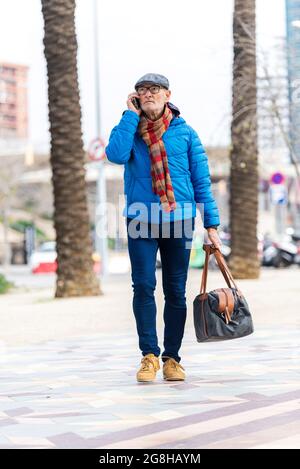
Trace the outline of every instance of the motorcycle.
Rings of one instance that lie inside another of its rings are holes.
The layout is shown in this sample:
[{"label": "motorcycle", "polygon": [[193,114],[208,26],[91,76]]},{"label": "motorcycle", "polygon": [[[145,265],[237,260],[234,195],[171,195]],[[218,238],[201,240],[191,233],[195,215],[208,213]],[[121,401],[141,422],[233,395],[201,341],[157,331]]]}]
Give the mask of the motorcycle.
[{"label": "motorcycle", "polygon": [[266,234],[264,238],[263,250],[262,265],[265,266],[271,266],[277,268],[283,268],[288,267],[296,263],[300,266],[300,246],[296,244],[293,240],[292,236],[288,234],[284,235],[281,239],[272,240],[269,234]]}]

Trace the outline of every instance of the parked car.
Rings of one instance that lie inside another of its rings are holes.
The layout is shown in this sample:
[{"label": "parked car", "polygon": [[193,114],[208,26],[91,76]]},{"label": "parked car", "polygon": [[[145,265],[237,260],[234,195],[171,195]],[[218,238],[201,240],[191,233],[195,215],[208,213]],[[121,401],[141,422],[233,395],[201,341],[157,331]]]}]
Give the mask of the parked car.
[{"label": "parked car", "polygon": [[55,272],[57,268],[57,264],[56,260],[57,256],[56,249],[56,245],[55,241],[48,241],[50,242],[45,242],[40,245],[39,248],[34,251],[31,255],[29,259],[29,263],[32,273],[44,273]]},{"label": "parked car", "polygon": [[[56,241],[49,241],[41,244],[31,255],[29,259],[29,263],[31,270],[31,272],[35,274],[42,273],[56,272],[57,266],[57,262]],[[93,267],[95,273],[100,273],[101,261],[99,254],[93,251],[92,258],[94,262]]]}]

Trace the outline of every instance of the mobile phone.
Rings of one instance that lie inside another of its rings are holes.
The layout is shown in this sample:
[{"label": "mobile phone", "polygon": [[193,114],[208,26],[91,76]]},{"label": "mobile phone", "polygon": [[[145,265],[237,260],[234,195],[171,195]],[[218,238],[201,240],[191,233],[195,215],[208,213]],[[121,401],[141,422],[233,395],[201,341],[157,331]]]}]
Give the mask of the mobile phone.
[{"label": "mobile phone", "polygon": [[131,100],[136,109],[140,109],[140,100],[138,98],[134,97],[132,98],[131,99]]}]

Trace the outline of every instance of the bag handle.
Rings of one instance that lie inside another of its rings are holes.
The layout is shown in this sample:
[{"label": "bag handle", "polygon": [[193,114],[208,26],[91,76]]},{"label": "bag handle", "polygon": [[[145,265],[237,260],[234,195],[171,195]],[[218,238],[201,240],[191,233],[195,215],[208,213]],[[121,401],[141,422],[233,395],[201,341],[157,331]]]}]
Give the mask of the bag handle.
[{"label": "bag handle", "polygon": [[200,295],[206,293],[207,280],[208,272],[208,265],[210,256],[212,253],[215,257],[219,268],[229,288],[232,288],[232,284],[235,287],[239,295],[242,295],[241,291],[238,288],[235,282],[228,266],[220,250],[213,245],[215,244],[203,244],[203,249],[206,253],[204,267],[202,273],[201,285],[200,290]]},{"label": "bag handle", "polygon": [[[206,252],[205,258],[205,262],[202,274],[200,293],[201,294],[206,292],[207,279],[208,271],[208,267],[209,259],[211,254],[215,254],[216,259],[219,267],[227,284],[230,289],[231,285],[230,280],[220,258],[216,253],[217,249],[213,244],[204,244],[202,249]],[[220,251],[221,257],[222,255]]]}]

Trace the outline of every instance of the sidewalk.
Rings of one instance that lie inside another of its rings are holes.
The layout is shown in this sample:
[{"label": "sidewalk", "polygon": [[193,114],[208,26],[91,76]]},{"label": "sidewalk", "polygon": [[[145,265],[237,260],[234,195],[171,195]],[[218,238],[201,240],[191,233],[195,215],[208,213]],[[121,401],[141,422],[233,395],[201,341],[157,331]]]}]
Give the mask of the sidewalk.
[{"label": "sidewalk", "polygon": [[[105,294],[100,297],[52,300],[52,290],[47,288],[28,292],[24,291],[0,297],[1,345],[0,390],[0,448],[257,448],[300,447],[299,324],[300,296],[299,285],[300,269],[274,270],[263,269],[260,280],[239,281],[238,285],[247,298],[254,319],[255,333],[246,338],[215,344],[198,344],[195,339],[192,318],[192,302],[199,289],[201,271],[190,270],[187,288],[188,317],[183,345],[180,353],[187,376],[186,382],[163,382],[161,369],[156,382],[151,384],[136,383],[135,375],[140,359],[131,304],[131,285],[130,274],[110,276],[102,286]],[[158,335],[162,343],[162,308],[161,271],[157,270]],[[208,289],[222,286],[224,282],[219,273],[210,272]]]},{"label": "sidewalk", "polygon": [[[14,293],[0,296],[0,341],[4,341],[6,345],[23,345],[37,343],[49,340],[63,340],[68,337],[74,337],[94,333],[105,333],[126,332],[135,335],[135,324],[132,308],[132,291],[130,273],[109,275],[106,281],[101,285],[104,295],[95,297],[81,298],[53,299],[53,288],[55,277],[51,274],[42,274],[41,285],[50,284],[51,288],[20,288]],[[300,269],[298,267],[278,270],[266,268],[262,269],[260,279],[256,280],[238,280],[238,285],[244,294],[249,304],[256,326],[280,325],[284,324],[293,328],[300,325]],[[188,309],[186,329],[193,330],[192,305],[193,299],[200,290],[201,274],[202,270],[190,269],[188,279],[186,292]],[[163,293],[161,283],[161,270],[157,268],[157,284],[156,293],[158,330],[162,330]],[[224,279],[219,272],[209,271],[207,289],[226,286]],[[33,284],[34,279],[28,283]]]}]

